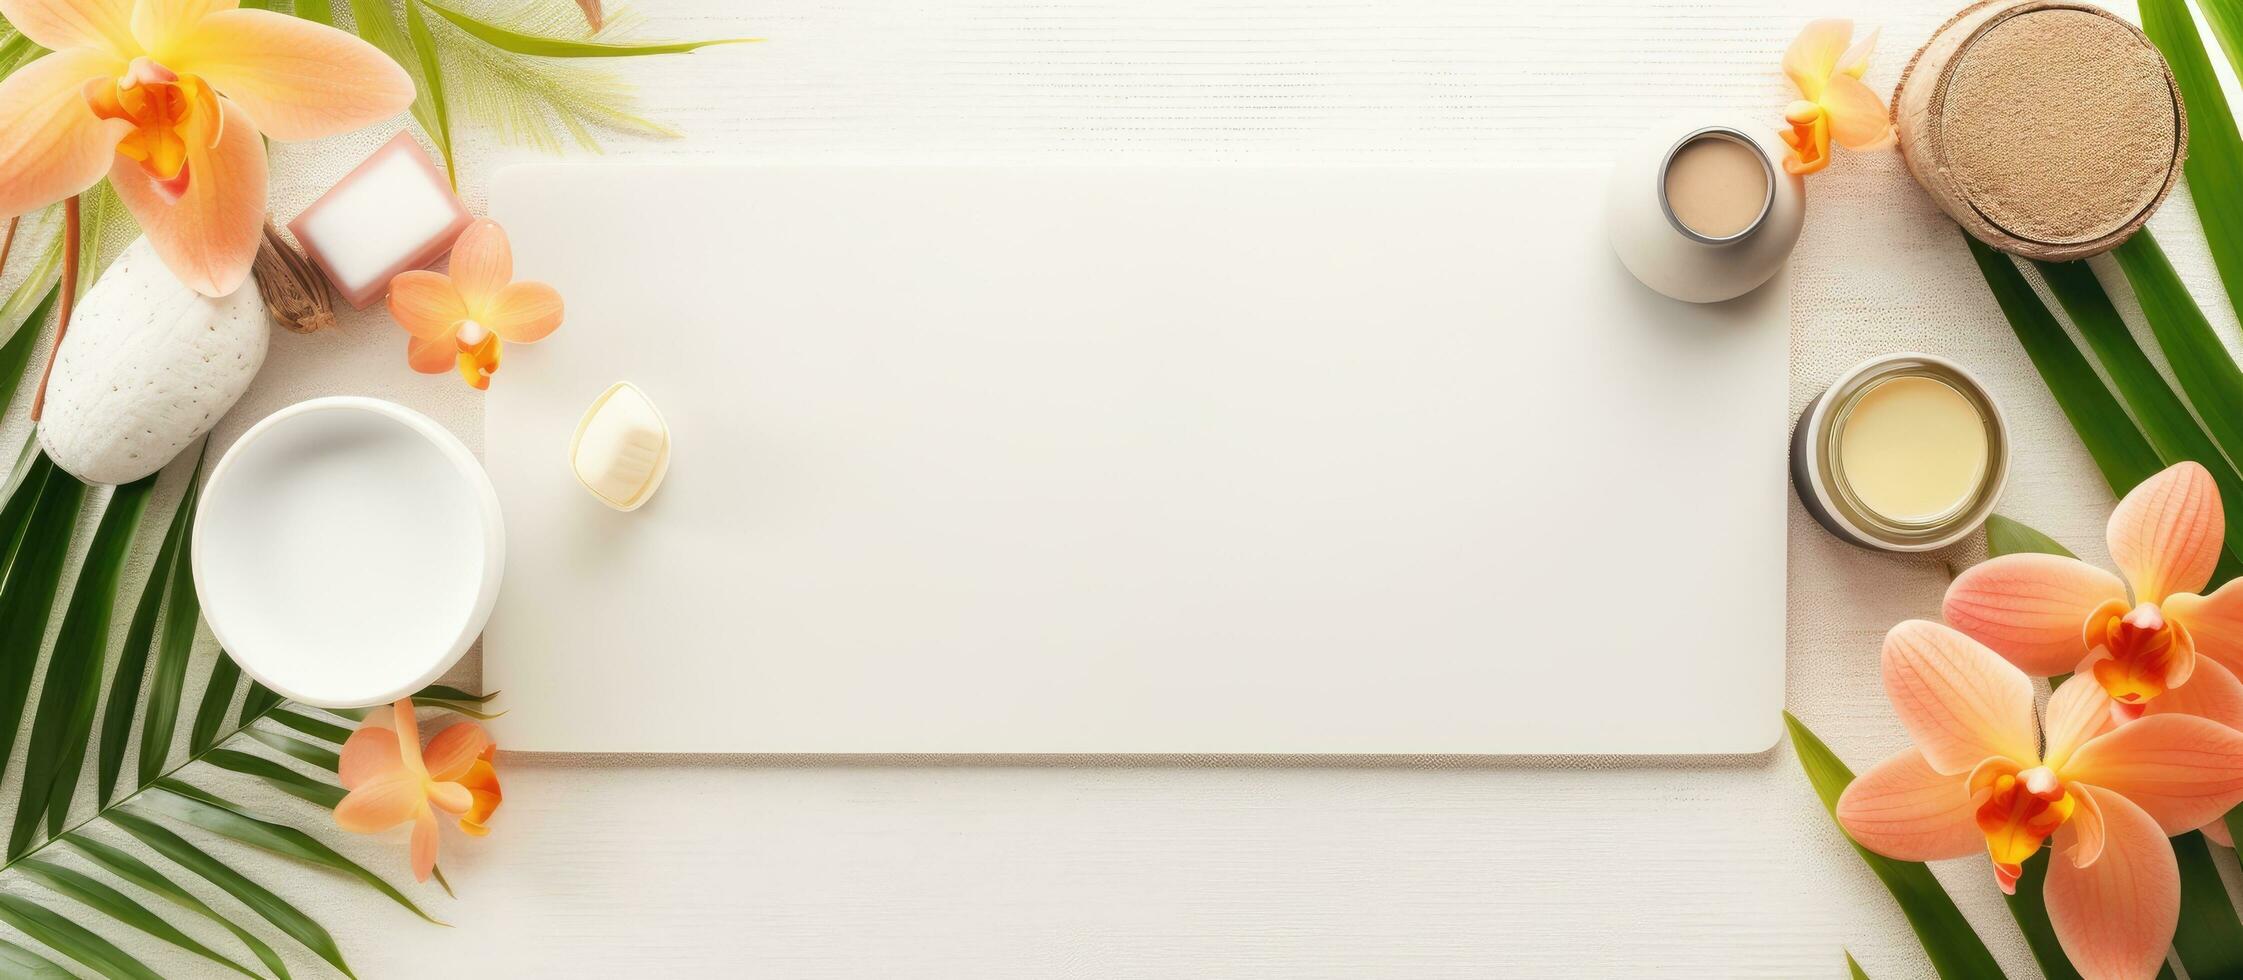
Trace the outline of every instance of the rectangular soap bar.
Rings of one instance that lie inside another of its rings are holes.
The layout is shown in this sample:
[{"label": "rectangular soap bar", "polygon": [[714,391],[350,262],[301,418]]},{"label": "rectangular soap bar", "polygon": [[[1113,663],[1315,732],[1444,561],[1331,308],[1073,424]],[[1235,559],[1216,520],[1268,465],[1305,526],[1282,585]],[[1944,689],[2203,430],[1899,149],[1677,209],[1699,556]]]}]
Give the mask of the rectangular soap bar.
[{"label": "rectangular soap bar", "polygon": [[445,254],[473,219],[435,164],[408,133],[400,132],[301,213],[288,227],[302,246],[352,308],[362,309],[384,297],[391,279],[401,272],[427,266]]}]

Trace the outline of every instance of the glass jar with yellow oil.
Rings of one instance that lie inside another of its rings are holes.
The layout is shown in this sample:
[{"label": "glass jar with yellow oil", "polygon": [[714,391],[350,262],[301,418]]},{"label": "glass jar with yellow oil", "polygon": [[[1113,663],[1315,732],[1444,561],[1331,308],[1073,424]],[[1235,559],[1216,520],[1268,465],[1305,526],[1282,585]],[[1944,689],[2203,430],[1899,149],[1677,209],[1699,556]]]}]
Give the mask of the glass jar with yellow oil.
[{"label": "glass jar with yellow oil", "polygon": [[2009,448],[2006,420],[1998,404],[1976,379],[1953,361],[1924,353],[1904,352],[1871,359],[1847,371],[1805,409],[1793,432],[1792,469],[1795,487],[1808,512],[1840,539],[1873,550],[1909,553],[1932,551],[1953,545],[1978,528],[1997,504],[2008,474]]}]

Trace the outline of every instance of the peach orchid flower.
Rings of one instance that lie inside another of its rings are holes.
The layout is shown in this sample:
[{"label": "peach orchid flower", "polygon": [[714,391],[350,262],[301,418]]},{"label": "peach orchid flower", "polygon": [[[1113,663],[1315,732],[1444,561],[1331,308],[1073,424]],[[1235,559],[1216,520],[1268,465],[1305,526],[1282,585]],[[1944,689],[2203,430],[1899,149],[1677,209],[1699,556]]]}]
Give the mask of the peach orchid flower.
[{"label": "peach orchid flower", "polygon": [[[2214,685],[2243,697],[2236,674],[2243,671],[2243,584],[2230,583],[2208,596],[2199,594],[2210,581],[2224,541],[2224,519],[2218,488],[2203,465],[2183,461],[2157,474],[2130,491],[2113,511],[2107,527],[2107,548],[2124,577],[2061,555],[2017,554],[1990,559],[1960,574],[1947,590],[1943,611],[1947,623],[1987,645],[2030,675],[2042,677],[2077,671],[2094,677],[2123,721],[2183,686]],[[2224,705],[2229,697],[2204,691],[2194,702]],[[2243,728],[2243,716],[2219,719]]]},{"label": "peach orchid flower", "polygon": [[487,390],[491,375],[498,370],[503,343],[532,343],[544,338],[560,325],[563,314],[562,298],[552,286],[539,282],[514,282],[510,244],[502,227],[488,219],[479,219],[462,232],[452,250],[449,275],[423,270],[408,271],[392,279],[388,303],[392,317],[412,335],[408,345],[409,364],[422,373],[442,373],[456,368],[469,385]]},{"label": "peach orchid flower", "polygon": [[1785,119],[1791,129],[1780,134],[1793,151],[1785,161],[1786,172],[1803,175],[1821,170],[1830,162],[1832,140],[1850,149],[1863,150],[1883,145],[1892,136],[1892,124],[1882,100],[1861,81],[1878,37],[1876,30],[1849,47],[1853,26],[1849,19],[1824,19],[1810,22],[1795,39],[1783,58],[1783,70],[1801,97],[1786,109]]},{"label": "peach orchid flower", "polygon": [[2198,716],[2166,713],[2119,725],[2094,679],[2076,676],[2057,689],[2036,729],[2033,687],[2024,673],[1978,642],[1946,626],[1919,620],[1901,623],[1888,633],[1882,651],[1883,686],[1915,745],[1865,772],[1846,789],[1837,806],[1838,820],[1857,843],[1899,860],[1930,861],[1987,853],[2003,891],[2013,893],[2024,862],[2053,837],[2055,850],[2043,891],[2052,927],[2069,960],[2087,980],[2135,980],[2156,975],[2174,931],[2180,904],[2177,863],[2166,837],[2205,825],[2243,800],[2243,732]]},{"label": "peach orchid flower", "polygon": [[183,284],[212,297],[231,293],[249,275],[266,215],[267,161],[261,135],[288,142],[337,135],[398,114],[415,96],[410,76],[377,48],[341,30],[265,10],[237,9],[238,0],[0,0],[0,14],[32,42],[52,50],[0,81],[0,217],[20,215],[81,193],[107,176],[167,267]]},{"label": "peach orchid flower", "polygon": [[463,722],[446,727],[422,749],[412,702],[409,697],[370,712],[342,748],[339,769],[340,782],[350,792],[334,809],[336,825],[353,833],[378,833],[408,822],[412,824],[410,859],[416,880],[427,881],[436,862],[439,842],[437,811],[457,816],[459,829],[474,836],[488,835],[487,822],[503,799],[492,762],[495,747],[479,724]]}]

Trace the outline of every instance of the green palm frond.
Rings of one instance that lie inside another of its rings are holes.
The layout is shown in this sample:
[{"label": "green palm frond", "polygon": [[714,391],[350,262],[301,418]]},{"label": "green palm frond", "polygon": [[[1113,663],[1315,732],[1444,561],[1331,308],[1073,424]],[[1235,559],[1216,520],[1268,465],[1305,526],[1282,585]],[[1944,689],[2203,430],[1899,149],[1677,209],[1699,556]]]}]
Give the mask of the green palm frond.
[{"label": "green palm frond", "polygon": [[[352,28],[406,69],[418,87],[411,114],[442,156],[447,170],[453,170],[455,127],[463,120],[495,130],[504,141],[558,153],[572,146],[597,152],[603,133],[673,138],[677,131],[641,114],[632,87],[619,76],[589,63],[597,60],[686,53],[709,46],[761,40],[752,38],[675,41],[635,38],[629,15],[609,16],[596,34],[587,35],[582,9],[567,0],[538,0],[503,6],[459,0],[349,0]],[[296,4],[297,15],[308,16],[304,3]]]},{"label": "green palm frond", "polygon": [[[229,656],[197,652],[200,614],[187,560],[205,460],[199,453],[143,480],[113,488],[91,486],[62,471],[29,439],[14,460],[0,459],[0,580],[0,705],[0,760],[17,758],[14,797],[0,806],[7,844],[0,856],[0,887],[0,906],[0,976],[70,977],[67,963],[104,978],[159,978],[189,971],[290,978],[284,949],[292,944],[347,977],[352,969],[337,938],[315,919],[203,842],[215,839],[275,854],[351,888],[367,888],[432,923],[437,921],[413,895],[319,839],[342,796],[338,752],[360,712],[335,713],[293,704],[243,676]],[[25,250],[27,271],[0,308],[0,412],[19,408],[58,303],[59,247]],[[137,229],[104,185],[82,197],[84,282],[91,283]],[[487,697],[439,685],[423,691],[429,708],[485,718]],[[201,785],[200,774],[235,773],[285,805],[222,797]],[[223,912],[181,884],[193,879],[227,894],[234,902]],[[220,926],[233,942],[206,942],[181,927],[200,918]],[[187,703],[198,674],[202,692],[190,710]],[[132,934],[158,942],[121,945]],[[176,483],[176,504],[162,504]]]}]

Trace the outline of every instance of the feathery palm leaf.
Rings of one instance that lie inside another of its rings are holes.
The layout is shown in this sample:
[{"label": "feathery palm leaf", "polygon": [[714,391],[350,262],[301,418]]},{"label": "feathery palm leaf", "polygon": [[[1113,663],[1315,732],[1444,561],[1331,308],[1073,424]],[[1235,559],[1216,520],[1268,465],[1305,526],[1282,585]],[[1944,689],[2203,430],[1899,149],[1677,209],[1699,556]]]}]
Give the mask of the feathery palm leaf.
[{"label": "feathery palm leaf", "polygon": [[[412,115],[442,156],[448,172],[454,170],[454,126],[464,119],[492,128],[505,140],[557,153],[570,145],[597,152],[601,132],[671,137],[677,132],[640,114],[632,88],[619,77],[586,63],[593,60],[687,53],[704,47],[761,40],[741,38],[683,41],[631,39],[630,17],[605,17],[587,37],[585,9],[562,0],[537,0],[504,7],[450,0],[349,0],[352,28],[403,67],[417,83]],[[299,2],[297,16],[326,14],[325,8],[310,12]]]}]

